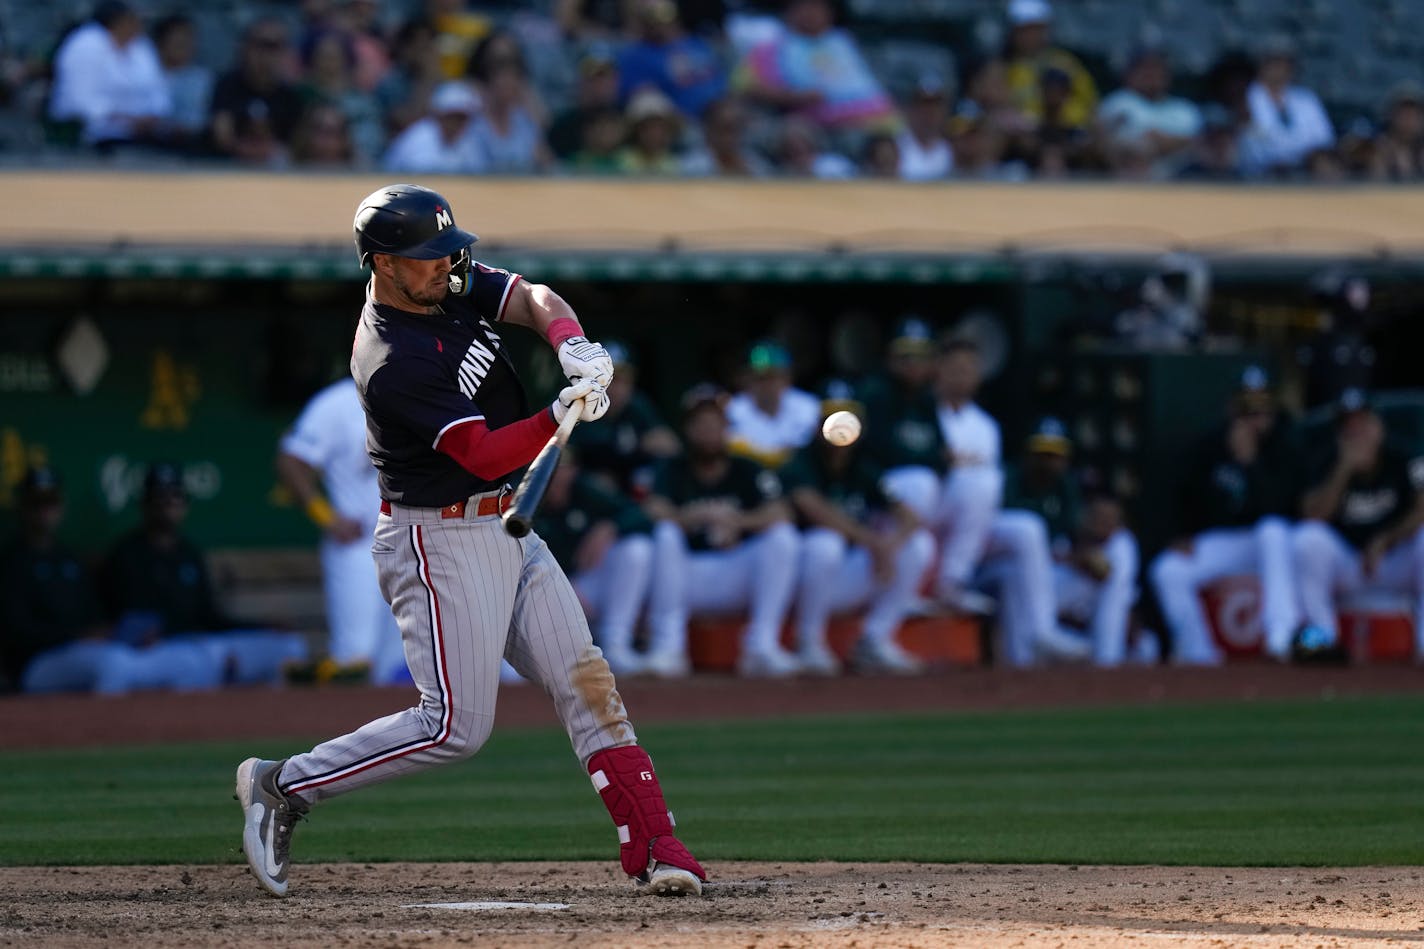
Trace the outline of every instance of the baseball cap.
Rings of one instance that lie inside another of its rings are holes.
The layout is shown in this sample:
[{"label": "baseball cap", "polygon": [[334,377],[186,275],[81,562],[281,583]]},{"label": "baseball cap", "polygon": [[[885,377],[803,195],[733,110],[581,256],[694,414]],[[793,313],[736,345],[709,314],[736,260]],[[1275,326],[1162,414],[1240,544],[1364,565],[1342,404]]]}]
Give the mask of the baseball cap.
[{"label": "baseball cap", "polygon": [[684,418],[688,417],[705,408],[713,408],[720,413],[724,412],[728,396],[725,390],[713,383],[701,383],[687,390],[682,397],[681,402]]},{"label": "baseball cap", "polygon": [[445,114],[456,113],[472,115],[482,111],[482,99],[472,87],[460,82],[447,82],[441,84],[432,94],[430,102],[430,112],[437,114]]},{"label": "baseball cap", "polygon": [[1047,0],[1010,0],[1007,9],[1007,16],[1011,25],[1018,26],[1050,22],[1053,17],[1052,5]]},{"label": "baseball cap", "polygon": [[748,354],[747,361],[747,367],[756,373],[765,373],[789,370],[792,364],[790,353],[785,347],[773,341],[764,340],[753,345]]},{"label": "baseball cap", "polygon": [[821,414],[823,418],[837,411],[849,411],[864,419],[865,409],[863,404],[856,396],[854,388],[846,379],[832,378],[827,381],[822,388]]},{"label": "baseball cap", "polygon": [[676,122],[679,116],[675,105],[666,95],[654,88],[649,87],[639,90],[631,99],[626,110],[626,118],[634,124],[651,118],[662,118]]},{"label": "baseball cap", "polygon": [[1337,398],[1335,405],[1336,415],[1340,417],[1357,412],[1371,411],[1373,407],[1369,393],[1364,388],[1351,386],[1344,389]]},{"label": "baseball cap", "polygon": [[169,462],[156,462],[150,466],[145,476],[143,485],[145,499],[163,495],[185,495],[182,472],[178,465]]},{"label": "baseball cap", "polygon": [[1265,368],[1257,364],[1251,364],[1244,368],[1240,377],[1237,391],[1233,401],[1236,412],[1255,412],[1270,411],[1275,405],[1269,376]]},{"label": "baseball cap", "polygon": [[62,484],[58,472],[47,465],[36,465],[27,470],[18,485],[21,502],[27,504],[36,504],[55,503],[62,499]]},{"label": "baseball cap", "polygon": [[1065,426],[1061,420],[1053,416],[1043,416],[1036,424],[1027,441],[1027,450],[1031,452],[1053,454],[1067,456],[1071,451],[1071,443]]},{"label": "baseball cap", "polygon": [[615,368],[620,367],[635,367],[636,365],[628,348],[625,344],[617,340],[604,340],[602,344]]},{"label": "baseball cap", "polygon": [[582,76],[593,76],[617,68],[617,58],[615,50],[609,45],[604,43],[595,43],[586,48],[579,60],[579,70]]},{"label": "baseball cap", "polygon": [[940,73],[933,71],[926,71],[917,76],[911,90],[912,98],[919,100],[938,100],[947,98],[950,93],[950,85]]},{"label": "baseball cap", "polygon": [[932,355],[935,348],[934,335],[928,323],[916,316],[905,316],[896,325],[888,348],[892,355]]}]

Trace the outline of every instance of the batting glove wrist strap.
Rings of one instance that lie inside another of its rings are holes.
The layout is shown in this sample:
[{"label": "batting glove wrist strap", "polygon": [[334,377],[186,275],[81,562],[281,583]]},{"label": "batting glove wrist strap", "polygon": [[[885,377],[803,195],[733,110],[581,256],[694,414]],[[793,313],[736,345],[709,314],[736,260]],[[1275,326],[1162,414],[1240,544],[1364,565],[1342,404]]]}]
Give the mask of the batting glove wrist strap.
[{"label": "batting glove wrist strap", "polygon": [[640,746],[626,746],[599,751],[589,759],[588,768],[593,784],[618,829],[621,865],[629,877],[641,877],[647,870],[651,859],[694,873],[699,879],[707,879],[704,870],[687,849],[673,834],[673,823],[648,754]]}]

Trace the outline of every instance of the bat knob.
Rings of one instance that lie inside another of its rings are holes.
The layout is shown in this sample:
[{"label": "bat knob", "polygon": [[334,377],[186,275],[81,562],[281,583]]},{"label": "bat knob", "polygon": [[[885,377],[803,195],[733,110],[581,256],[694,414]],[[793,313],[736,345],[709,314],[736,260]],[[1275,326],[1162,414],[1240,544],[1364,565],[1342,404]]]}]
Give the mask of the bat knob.
[{"label": "bat knob", "polygon": [[512,510],[503,515],[503,521],[506,533],[515,538],[521,538],[529,534],[531,527],[529,521],[517,515]]}]

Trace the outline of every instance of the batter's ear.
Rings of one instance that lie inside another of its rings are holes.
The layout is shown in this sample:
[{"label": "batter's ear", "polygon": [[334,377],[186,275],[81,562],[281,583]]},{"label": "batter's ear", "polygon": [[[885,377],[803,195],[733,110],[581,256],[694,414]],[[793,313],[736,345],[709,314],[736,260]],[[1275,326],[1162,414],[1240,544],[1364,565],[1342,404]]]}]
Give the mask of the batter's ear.
[{"label": "batter's ear", "polygon": [[373,272],[378,272],[382,275],[388,277],[393,276],[394,270],[394,266],[390,255],[379,253],[372,254],[372,266]]}]

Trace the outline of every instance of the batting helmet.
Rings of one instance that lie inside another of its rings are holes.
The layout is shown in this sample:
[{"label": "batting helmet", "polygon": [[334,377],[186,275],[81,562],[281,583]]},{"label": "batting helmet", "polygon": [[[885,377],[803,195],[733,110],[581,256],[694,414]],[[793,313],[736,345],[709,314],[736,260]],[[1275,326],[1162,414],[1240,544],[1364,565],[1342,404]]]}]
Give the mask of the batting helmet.
[{"label": "batting helmet", "polygon": [[435,191],[413,184],[393,184],[380,189],[365,198],[358,207],[353,225],[355,242],[361,266],[369,266],[372,254],[383,253],[406,258],[432,260],[457,254],[478,240],[477,236],[455,226],[449,203]]}]

